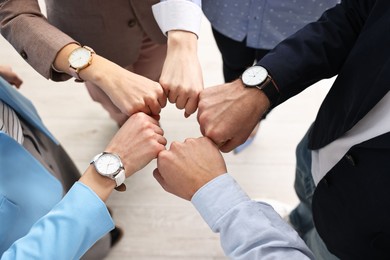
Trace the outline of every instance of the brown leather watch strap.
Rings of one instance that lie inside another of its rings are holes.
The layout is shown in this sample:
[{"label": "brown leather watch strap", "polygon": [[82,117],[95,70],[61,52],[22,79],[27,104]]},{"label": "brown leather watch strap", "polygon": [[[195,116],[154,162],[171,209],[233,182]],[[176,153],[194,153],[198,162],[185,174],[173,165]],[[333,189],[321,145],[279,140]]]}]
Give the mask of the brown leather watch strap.
[{"label": "brown leather watch strap", "polygon": [[270,102],[271,106],[277,103],[278,100],[280,96],[279,88],[278,87],[272,78],[268,75],[266,80],[260,85],[256,86],[259,90],[262,90],[265,95],[266,95]]},{"label": "brown leather watch strap", "polygon": [[120,191],[118,192],[122,192],[126,191],[126,186],[123,182],[122,184],[116,187],[115,186],[115,190]]}]

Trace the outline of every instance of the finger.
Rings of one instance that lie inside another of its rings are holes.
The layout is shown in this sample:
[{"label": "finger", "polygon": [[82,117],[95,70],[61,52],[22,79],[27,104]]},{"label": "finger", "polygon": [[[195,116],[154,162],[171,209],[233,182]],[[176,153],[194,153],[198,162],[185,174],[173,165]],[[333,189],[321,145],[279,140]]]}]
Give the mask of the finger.
[{"label": "finger", "polygon": [[159,115],[161,111],[161,107],[158,101],[156,100],[152,100],[154,101],[148,102],[148,105],[152,115]]},{"label": "finger", "polygon": [[144,115],[146,117],[142,118],[142,120],[146,120],[153,124],[154,125],[158,127],[160,127],[160,122],[159,124],[160,116],[158,115],[149,115],[143,112],[139,112],[139,113]]},{"label": "finger", "polygon": [[23,82],[19,77],[16,76],[11,79],[11,84],[15,86],[16,88],[20,88],[20,86],[21,86]]},{"label": "finger", "polygon": [[189,99],[184,96],[181,96],[179,95],[176,100],[175,103],[176,103],[176,107],[179,109],[181,109],[185,108],[186,104],[188,100]]},{"label": "finger", "polygon": [[[160,135],[159,134],[158,139],[157,141],[165,147],[163,148],[165,148],[166,144],[167,144],[167,140],[164,136]],[[164,150],[166,150],[164,149],[162,149]]]},{"label": "finger", "polygon": [[207,136],[205,134],[206,130],[205,132],[205,127],[201,124],[199,124],[200,128],[200,132],[201,132],[203,136]]},{"label": "finger", "polygon": [[198,102],[198,109],[197,116],[197,120],[200,125],[202,125],[201,121],[202,123],[203,119],[202,121],[203,110],[204,111],[201,106],[201,104],[202,103]]},{"label": "finger", "polygon": [[153,171],[153,175],[154,177],[157,181],[162,187],[165,191],[166,189],[166,183],[164,179],[157,168]]},{"label": "finger", "polygon": [[163,136],[164,134],[164,130],[160,127],[157,125],[153,124],[152,128],[155,133]]},{"label": "finger", "polygon": [[169,102],[173,104],[174,102],[175,104],[177,97],[178,99],[178,95],[173,91],[170,91],[168,97]]},{"label": "finger", "polygon": [[152,118],[158,121],[160,120],[160,115],[151,115]]},{"label": "finger", "polygon": [[189,117],[192,114],[197,110],[198,102],[198,98],[189,98],[186,104],[185,109],[185,117]]},{"label": "finger", "polygon": [[199,125],[200,129],[200,133],[201,132],[204,137],[205,135],[205,129],[204,124],[202,118],[202,112],[199,108],[198,110],[197,117],[197,121]]},{"label": "finger", "polygon": [[161,108],[164,108],[166,106],[167,102],[167,97],[165,93],[162,94],[164,95],[159,96],[158,99],[157,98],[159,104]]},{"label": "finger", "polygon": [[128,115],[131,116],[139,112],[141,112],[149,116],[152,116],[153,115],[151,110],[149,106],[145,104],[146,105],[144,105],[138,109],[133,112],[135,113]]},{"label": "finger", "polygon": [[159,83],[161,86],[166,96],[168,96],[170,90],[169,89],[169,84],[165,82],[165,80],[161,78],[160,77]]},{"label": "finger", "polygon": [[221,152],[227,153],[231,151],[235,148],[239,146],[239,143],[234,142],[234,140],[229,140],[227,141],[220,145],[222,146],[218,146]]},{"label": "finger", "polygon": [[228,141],[223,141],[221,142],[215,143],[215,145],[219,148],[221,148],[225,146]]}]

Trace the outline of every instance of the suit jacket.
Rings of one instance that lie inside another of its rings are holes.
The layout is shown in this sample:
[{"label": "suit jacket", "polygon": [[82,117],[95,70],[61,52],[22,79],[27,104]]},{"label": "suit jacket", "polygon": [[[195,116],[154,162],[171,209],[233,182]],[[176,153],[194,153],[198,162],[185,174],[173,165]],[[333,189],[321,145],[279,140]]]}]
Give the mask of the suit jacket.
[{"label": "suit jacket", "polygon": [[[339,74],[322,104],[309,135],[309,149],[320,149],[344,134],[358,122],[387,94],[390,88],[390,0],[343,0],[341,4],[325,12],[318,22],[310,24],[280,44],[260,62],[273,76],[281,91],[280,103],[293,96],[320,79]],[[390,179],[388,174],[390,150],[390,133],[386,133],[352,147],[340,161],[321,180],[315,190],[312,203],[313,217],[316,229],[330,251],[342,259],[389,259],[390,229],[387,217],[390,213],[388,200]]]},{"label": "suit jacket", "polygon": [[154,19],[151,8],[159,0],[117,0],[113,1],[99,0],[90,1],[86,0],[46,0],[47,16],[48,20],[41,14],[37,0],[11,0],[0,2],[0,15],[1,33],[14,47],[28,63],[42,75],[53,80],[62,80],[69,79],[69,76],[52,70],[51,66],[59,50],[71,42],[75,42],[92,47],[98,54],[122,66],[126,66],[132,64],[137,60],[140,47],[145,33],[155,42],[162,44],[166,42],[166,38],[162,33]]},{"label": "suit jacket", "polygon": [[337,6],[325,12],[318,22],[309,24],[277,46],[272,52],[258,63],[266,67],[280,88],[281,96],[279,104],[302,91],[309,86],[322,79],[338,75],[331,89],[321,106],[311,131],[309,147],[313,149],[318,149],[330,143],[352,128],[355,124],[367,114],[390,89],[390,36],[389,30],[390,18],[390,1],[384,0],[344,0]]},{"label": "suit jacket", "polygon": [[[15,259],[16,255],[23,259],[31,258],[44,259],[58,259],[58,256],[68,259],[78,258],[104,234],[114,227],[105,205],[93,192],[86,187],[73,187],[74,192],[63,199],[64,190],[60,181],[56,178],[35,158],[25,148],[0,130],[0,256],[7,250],[6,254],[9,258],[2,256],[6,259]],[[32,103],[0,77],[0,99],[16,111],[20,118],[49,138],[54,145],[59,145],[58,142],[42,123]],[[98,222],[102,221],[104,228],[99,228],[91,234],[85,235],[91,228],[88,220],[97,216],[102,216],[102,218],[97,218]],[[77,205],[77,196],[86,196],[86,201],[82,202],[78,210]],[[22,241],[17,243],[10,247],[15,241],[23,237]],[[61,255],[58,250],[68,251]],[[60,241],[56,240],[57,234],[61,237]],[[87,210],[85,203],[92,206]],[[57,208],[54,212],[50,213],[53,208]],[[80,210],[86,210],[80,214]],[[69,244],[62,241],[70,241]],[[65,245],[56,245],[60,243]]]}]

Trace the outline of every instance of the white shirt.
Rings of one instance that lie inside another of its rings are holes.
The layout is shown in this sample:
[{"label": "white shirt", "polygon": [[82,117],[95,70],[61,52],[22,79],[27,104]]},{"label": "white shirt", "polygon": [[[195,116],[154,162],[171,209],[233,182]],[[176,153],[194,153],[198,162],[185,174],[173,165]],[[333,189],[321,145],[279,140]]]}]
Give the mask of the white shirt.
[{"label": "white shirt", "polygon": [[312,151],[312,173],[316,186],[322,178],[339,162],[352,146],[363,142],[383,134],[390,132],[390,95],[388,92],[358,123],[341,137],[321,149]]}]

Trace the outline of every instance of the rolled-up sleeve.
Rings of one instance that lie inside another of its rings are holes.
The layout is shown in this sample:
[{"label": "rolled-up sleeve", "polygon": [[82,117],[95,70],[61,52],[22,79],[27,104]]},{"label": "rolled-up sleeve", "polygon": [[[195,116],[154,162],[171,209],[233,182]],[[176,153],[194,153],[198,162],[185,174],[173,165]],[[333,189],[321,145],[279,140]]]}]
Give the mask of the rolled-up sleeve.
[{"label": "rolled-up sleeve", "polygon": [[201,5],[201,0],[164,0],[157,4],[152,7],[154,16],[162,32],[166,35],[168,31],[175,30],[181,30],[193,32],[195,34],[199,37],[199,33],[200,29],[202,14]]}]

